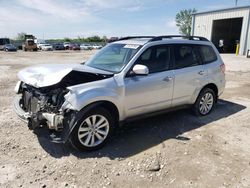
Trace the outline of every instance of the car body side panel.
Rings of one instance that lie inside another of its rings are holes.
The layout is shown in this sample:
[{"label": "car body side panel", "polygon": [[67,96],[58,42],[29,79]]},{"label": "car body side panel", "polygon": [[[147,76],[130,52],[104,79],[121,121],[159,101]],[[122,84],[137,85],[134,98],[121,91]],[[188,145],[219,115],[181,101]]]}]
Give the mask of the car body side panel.
[{"label": "car body side panel", "polygon": [[126,109],[126,116],[130,117],[131,116],[139,115],[145,113],[160,110],[167,108],[171,106],[173,90],[173,71],[162,71],[164,72],[153,73],[146,76],[138,76],[125,78],[125,101],[124,105]]},{"label": "car body side panel", "polygon": [[112,103],[117,107],[119,114],[119,119],[122,120],[125,118],[124,113],[124,111],[122,107],[123,105],[123,101],[124,91],[123,87],[119,87],[113,77],[106,79],[79,85],[68,87],[69,91],[69,92],[65,97],[65,106],[64,104],[62,108],[68,108],[79,111],[88,105],[95,102],[103,101],[107,101]]},{"label": "car body side panel", "polygon": [[207,69],[208,77],[208,82],[211,83],[215,83],[218,89],[218,96],[220,96],[223,92],[224,91],[226,82],[225,77],[225,73],[222,72],[220,66],[224,63],[216,47],[212,44],[211,44],[217,56],[217,61],[213,62],[214,63],[206,64],[205,67],[206,71]]},{"label": "car body side panel", "polygon": [[225,86],[225,77],[224,72],[223,74],[220,67],[221,65],[221,61],[218,60],[214,62],[204,65],[208,75],[208,77],[207,75],[208,83],[213,83],[217,86],[218,90],[218,96],[220,96],[224,90]]},{"label": "car body side panel", "polygon": [[200,90],[200,89],[207,84],[207,78],[205,74],[204,75],[200,75],[199,73],[200,71],[204,71],[204,67],[203,65],[200,65],[196,66],[179,69],[173,70],[175,79],[174,82],[174,88],[172,106],[175,106],[194,103],[193,99],[194,97],[193,96],[198,94]]}]

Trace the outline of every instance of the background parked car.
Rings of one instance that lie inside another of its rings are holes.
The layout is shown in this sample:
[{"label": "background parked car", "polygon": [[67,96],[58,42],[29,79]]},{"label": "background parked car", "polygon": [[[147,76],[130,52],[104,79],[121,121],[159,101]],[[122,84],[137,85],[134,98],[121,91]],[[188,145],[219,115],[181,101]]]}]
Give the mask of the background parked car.
[{"label": "background parked car", "polygon": [[8,38],[0,38],[0,50],[4,50],[4,45],[6,44],[10,44],[10,39]]},{"label": "background parked car", "polygon": [[93,48],[91,45],[87,44],[81,44],[80,46],[81,50],[92,50]]},{"label": "background parked car", "polygon": [[77,44],[73,44],[75,43],[71,44],[70,44],[68,49],[71,50],[80,50],[80,46]]},{"label": "background parked car", "polygon": [[53,49],[56,50],[65,50],[65,48],[63,44],[61,43],[57,43],[53,45]]},{"label": "background parked car", "polygon": [[67,50],[67,48],[68,50],[71,43],[69,42],[64,42],[63,44],[65,49]]},{"label": "background parked car", "polygon": [[46,51],[52,51],[53,49],[52,45],[50,44],[45,44],[41,45],[41,50]]},{"label": "background parked car", "polygon": [[5,44],[3,48],[6,52],[11,51],[17,51],[17,48],[12,44]]},{"label": "background parked car", "polygon": [[39,42],[38,44],[37,42],[37,47],[40,51],[41,50],[41,46],[47,44],[43,42]]},{"label": "background parked car", "polygon": [[96,49],[100,49],[104,46],[96,44],[95,44],[91,46],[93,47],[91,48]]}]

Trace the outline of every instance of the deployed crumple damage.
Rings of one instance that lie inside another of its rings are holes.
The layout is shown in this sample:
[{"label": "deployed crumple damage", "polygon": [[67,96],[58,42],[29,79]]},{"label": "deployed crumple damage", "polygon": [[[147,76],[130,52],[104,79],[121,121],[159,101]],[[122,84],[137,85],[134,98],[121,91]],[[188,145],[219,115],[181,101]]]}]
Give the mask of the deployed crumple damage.
[{"label": "deployed crumple damage", "polygon": [[69,111],[67,109],[75,110],[75,108],[62,108],[62,106],[67,107],[73,102],[67,100],[66,93],[72,93],[71,86],[86,84],[91,84],[95,82],[107,79],[112,77],[114,75],[112,73],[100,70],[95,69],[84,65],[78,64],[65,65],[59,64],[53,64],[51,65],[43,65],[27,68],[19,72],[18,76],[22,82],[19,91],[22,95],[20,101],[22,107],[21,107],[24,112],[29,114],[28,124],[31,129],[34,129],[38,127],[42,124],[47,124],[50,129],[58,130],[63,128],[64,123],[67,119]]},{"label": "deployed crumple damage", "polygon": [[[102,79],[99,76],[101,75],[112,76],[112,73],[105,71],[104,71],[90,67],[80,64],[44,64],[46,65],[41,65],[37,66],[29,67],[20,71],[18,74],[19,79],[23,82],[34,87],[39,88],[51,86],[57,84],[62,81],[65,77],[68,77],[67,80],[70,81],[70,79],[74,79],[75,81],[79,80],[79,83],[71,83],[71,85],[77,85],[75,84],[85,83],[84,76],[85,78],[88,73],[88,76],[92,75],[92,79],[90,78],[86,79],[89,81],[95,81],[94,75],[96,75],[96,80]],[[73,81],[71,80],[71,82],[75,82]]]}]

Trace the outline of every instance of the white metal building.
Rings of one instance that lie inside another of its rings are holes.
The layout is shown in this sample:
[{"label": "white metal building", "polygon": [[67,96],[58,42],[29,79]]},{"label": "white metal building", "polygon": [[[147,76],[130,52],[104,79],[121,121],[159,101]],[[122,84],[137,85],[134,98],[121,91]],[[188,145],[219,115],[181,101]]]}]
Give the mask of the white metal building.
[{"label": "white metal building", "polygon": [[240,44],[239,54],[245,55],[248,49],[250,49],[250,6],[246,6],[242,7],[236,7],[224,9],[205,12],[200,12],[193,15],[192,28],[192,35],[197,36],[202,36],[207,38],[214,43],[215,46],[219,48],[219,43],[223,43],[223,48],[225,53],[235,53],[236,49],[236,43],[239,42]]}]

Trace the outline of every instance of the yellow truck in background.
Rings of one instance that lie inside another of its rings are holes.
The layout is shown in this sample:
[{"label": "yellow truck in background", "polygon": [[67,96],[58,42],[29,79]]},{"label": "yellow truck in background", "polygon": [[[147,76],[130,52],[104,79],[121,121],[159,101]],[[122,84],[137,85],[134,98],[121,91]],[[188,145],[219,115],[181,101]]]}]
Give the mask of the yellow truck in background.
[{"label": "yellow truck in background", "polygon": [[23,44],[22,43],[22,47],[23,51],[37,51],[38,49],[37,44],[35,42],[35,37],[32,35],[25,35],[25,40]]}]

